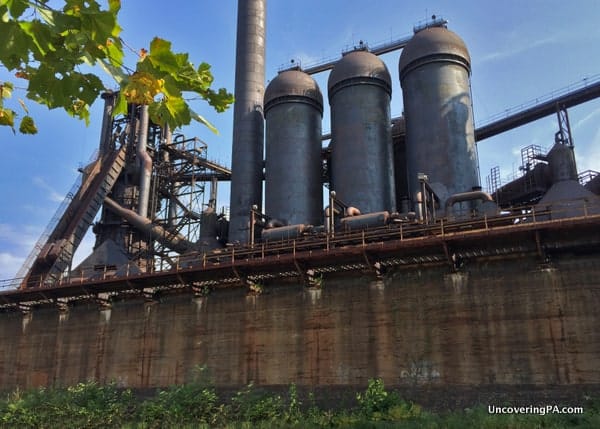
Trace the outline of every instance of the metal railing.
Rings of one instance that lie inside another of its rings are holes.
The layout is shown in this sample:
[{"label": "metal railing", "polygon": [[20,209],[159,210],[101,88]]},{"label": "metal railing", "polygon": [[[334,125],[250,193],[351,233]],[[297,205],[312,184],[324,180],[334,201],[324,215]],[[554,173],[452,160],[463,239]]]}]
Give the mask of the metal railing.
[{"label": "metal railing", "polygon": [[[4,287],[4,282],[11,281],[12,288],[17,288],[20,284],[20,281],[25,277],[28,272],[52,233],[60,221],[74,197],[82,186],[84,173],[80,168],[80,172],[73,184],[46,227],[38,239],[32,250],[23,263],[16,275],[15,279],[5,280],[0,280],[0,290]],[[88,161],[87,165],[97,161],[99,155],[99,151],[95,150]],[[15,283],[18,279],[19,283]]]},{"label": "metal railing", "polygon": [[[312,252],[322,252],[329,253],[341,248],[352,246],[366,246],[375,243],[385,243],[393,240],[414,243],[421,241],[467,234],[475,234],[496,229],[532,226],[535,227],[552,220],[585,219],[592,216],[600,221],[600,203],[593,203],[583,200],[565,201],[556,204],[554,210],[541,210],[531,206],[515,208],[509,213],[493,216],[470,217],[468,213],[459,214],[452,219],[442,218],[427,225],[408,222],[395,222],[375,228],[351,231],[336,230],[334,238],[325,232],[293,239],[259,243],[253,246],[235,246],[203,253],[178,257],[173,267],[163,270],[155,270],[150,273],[168,273],[192,269],[204,269],[244,261],[254,261],[258,262],[287,255],[308,254]],[[35,279],[31,278],[27,281],[34,288],[80,284],[93,280],[122,279],[140,276],[140,271],[132,261],[126,267],[104,267],[74,272],[54,284],[44,284],[43,278]],[[23,279],[12,279],[0,280],[0,290],[14,289],[15,284],[19,285]]]},{"label": "metal railing", "polygon": [[577,82],[568,85],[562,88],[553,91],[544,95],[507,109],[476,123],[476,128],[480,128],[488,125],[500,120],[542,104],[558,98],[600,82],[600,73],[589,77],[586,77]]}]

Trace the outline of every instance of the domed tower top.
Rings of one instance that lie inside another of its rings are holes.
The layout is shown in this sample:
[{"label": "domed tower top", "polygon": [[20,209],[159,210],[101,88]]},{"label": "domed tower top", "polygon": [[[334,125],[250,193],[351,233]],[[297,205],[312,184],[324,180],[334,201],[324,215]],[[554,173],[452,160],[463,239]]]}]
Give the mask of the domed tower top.
[{"label": "domed tower top", "polygon": [[469,73],[471,61],[467,48],[463,40],[453,32],[443,27],[430,27],[416,33],[404,48],[400,57],[399,66],[400,78],[410,71],[424,64],[439,61],[450,61],[461,65],[466,68]]},{"label": "domed tower top", "polygon": [[293,99],[310,103],[316,106],[322,115],[323,111],[323,96],[315,80],[309,75],[299,70],[287,70],[279,73],[277,77],[270,82],[266,89],[264,99],[264,107],[265,113],[273,106],[282,102],[287,102]]},{"label": "domed tower top", "polygon": [[362,78],[370,80],[379,84],[385,88],[387,92],[391,94],[391,76],[385,64],[375,55],[365,50],[356,50],[346,54],[337,62],[329,76],[328,83],[328,91],[330,99],[346,82],[353,83]]}]

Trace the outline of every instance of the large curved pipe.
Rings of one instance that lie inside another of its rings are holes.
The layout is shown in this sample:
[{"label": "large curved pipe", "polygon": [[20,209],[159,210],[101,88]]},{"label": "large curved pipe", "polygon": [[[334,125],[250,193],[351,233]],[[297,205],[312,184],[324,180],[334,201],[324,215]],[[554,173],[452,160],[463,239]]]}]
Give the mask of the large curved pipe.
[{"label": "large curved pipe", "polygon": [[138,214],[145,217],[148,216],[148,210],[150,191],[152,164],[152,160],[146,150],[149,118],[147,105],[143,105],[141,108],[141,112],[138,137],[136,151],[136,155],[139,163],[140,173],[138,208]]},{"label": "large curved pipe", "polygon": [[470,192],[460,193],[452,195],[446,201],[445,206],[445,210],[448,214],[448,210],[456,203],[466,201],[479,200],[493,202],[491,195],[483,191],[472,191]]},{"label": "large curved pipe", "polygon": [[187,240],[180,234],[170,232],[158,225],[152,223],[151,220],[119,205],[119,204],[107,196],[104,201],[105,207],[107,207],[112,211],[126,220],[133,226],[140,231],[151,236],[155,240],[159,242],[163,245],[181,254],[186,253],[195,249],[195,245]]}]

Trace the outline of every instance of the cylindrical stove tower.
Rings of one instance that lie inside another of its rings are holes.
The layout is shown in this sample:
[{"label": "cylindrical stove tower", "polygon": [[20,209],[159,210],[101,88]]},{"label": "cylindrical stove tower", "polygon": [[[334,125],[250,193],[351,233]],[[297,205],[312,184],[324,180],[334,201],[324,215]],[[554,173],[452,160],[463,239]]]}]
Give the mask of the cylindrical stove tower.
[{"label": "cylindrical stove tower", "polygon": [[322,223],[322,211],[323,199],[322,195],[321,124],[323,109],[323,98],[316,82],[307,74],[297,70],[288,70],[280,73],[267,87],[264,99],[266,126],[265,212],[267,216],[283,221],[286,225],[305,224],[317,225]]},{"label": "cylindrical stove tower", "polygon": [[476,148],[474,137],[473,117],[470,84],[470,57],[464,42],[454,33],[442,27],[433,27],[417,32],[402,52],[399,63],[400,79],[403,91],[404,113],[406,124],[407,165],[410,197],[416,211],[420,195],[421,187],[417,177],[420,172],[427,175],[429,184],[441,201],[441,208],[449,196],[471,190],[479,186],[479,178]]},{"label": "cylindrical stove tower", "polygon": [[262,106],[264,90],[265,48],[265,16],[266,0],[238,0],[238,7],[234,116],[232,154],[232,172],[230,198],[230,218],[229,241],[244,243],[248,241],[250,214],[252,205],[262,206],[262,197],[264,129]]},{"label": "cylindrical stove tower", "polygon": [[390,108],[391,90],[391,79],[387,67],[376,55],[364,50],[357,50],[344,55],[331,72],[328,82],[328,92],[331,109],[332,136],[331,149],[331,189],[335,191],[339,199],[346,204],[357,208],[364,213],[396,210],[394,183],[393,161]]}]

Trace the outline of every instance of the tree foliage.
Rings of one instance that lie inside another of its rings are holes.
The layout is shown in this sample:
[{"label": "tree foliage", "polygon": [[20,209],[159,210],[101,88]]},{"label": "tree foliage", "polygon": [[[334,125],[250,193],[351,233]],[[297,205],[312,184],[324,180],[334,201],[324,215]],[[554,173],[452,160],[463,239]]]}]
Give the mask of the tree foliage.
[{"label": "tree foliage", "polygon": [[[121,28],[118,22],[120,0],[108,0],[106,10],[95,0],[65,0],[62,9],[52,7],[49,0],[0,0],[0,64],[14,75],[16,81],[0,82],[0,125],[11,127],[14,131],[16,118],[21,116],[19,131],[26,134],[35,134],[37,130],[23,99],[10,100],[16,88],[26,88],[26,97],[51,109],[62,108],[72,116],[89,122],[89,107],[107,88],[95,72],[99,66],[113,79],[120,90],[115,114],[124,113],[128,102],[148,105],[152,121],[161,125],[168,125],[173,129],[196,120],[216,131],[212,125],[190,107],[185,94],[204,100],[218,112],[225,111],[233,101],[233,96],[224,89],[212,90],[213,77],[208,64],[203,63],[196,67],[191,63],[187,54],[172,52],[171,42],[158,38],[153,39],[148,50],[141,48],[135,70],[124,65],[124,42],[120,37]],[[22,116],[15,110],[18,103],[23,112]]]}]

